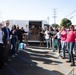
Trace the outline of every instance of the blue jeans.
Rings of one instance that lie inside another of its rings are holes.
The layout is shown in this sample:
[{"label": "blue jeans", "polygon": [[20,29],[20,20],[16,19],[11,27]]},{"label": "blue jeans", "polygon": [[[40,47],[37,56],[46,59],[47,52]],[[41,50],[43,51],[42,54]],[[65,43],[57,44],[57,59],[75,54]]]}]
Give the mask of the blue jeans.
[{"label": "blue jeans", "polygon": [[46,39],[47,48],[49,48],[50,39]]},{"label": "blue jeans", "polygon": [[65,54],[66,46],[65,47],[66,42],[65,41],[61,41],[61,45],[62,51],[62,57],[65,58]]},{"label": "blue jeans", "polygon": [[29,32],[29,36],[28,39],[31,40],[32,36],[32,32]]},{"label": "blue jeans", "polygon": [[12,39],[11,41],[12,45],[13,46],[11,51],[11,55],[14,55],[16,52],[16,39]]},{"label": "blue jeans", "polygon": [[[58,49],[57,39],[52,38],[52,48],[54,51],[57,47]],[[55,48],[54,41],[56,43],[56,47]]]},{"label": "blue jeans", "polygon": [[74,65],[74,61],[73,50],[75,42],[69,42],[67,43],[68,47],[69,57],[69,61],[71,61]]}]

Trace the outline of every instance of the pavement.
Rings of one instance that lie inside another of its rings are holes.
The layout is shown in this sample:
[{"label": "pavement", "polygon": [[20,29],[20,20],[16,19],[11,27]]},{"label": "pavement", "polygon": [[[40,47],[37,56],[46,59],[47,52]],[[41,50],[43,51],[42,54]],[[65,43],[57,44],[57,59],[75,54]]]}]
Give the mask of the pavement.
[{"label": "pavement", "polygon": [[[30,46],[27,46],[25,50],[21,50],[17,53],[18,55],[13,58],[12,56],[11,60],[12,58],[12,61],[8,63],[8,66],[2,69],[0,69],[0,75],[75,75],[76,73],[76,66],[72,67],[69,65],[72,63],[66,63],[66,62],[68,59],[68,53],[66,53],[66,59],[61,59],[63,58],[59,57],[57,49],[54,53],[51,49],[47,49],[46,47]],[[74,68],[74,74],[70,73]],[[75,58],[75,65],[76,63],[76,56]]]}]

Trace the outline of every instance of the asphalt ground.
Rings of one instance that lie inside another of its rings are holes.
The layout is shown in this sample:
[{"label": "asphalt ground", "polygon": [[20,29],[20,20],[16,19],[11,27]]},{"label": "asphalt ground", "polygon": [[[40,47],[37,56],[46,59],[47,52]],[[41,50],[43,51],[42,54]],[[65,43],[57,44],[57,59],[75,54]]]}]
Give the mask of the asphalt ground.
[{"label": "asphalt ground", "polygon": [[29,46],[25,49],[27,50],[22,50],[17,53],[18,55],[13,58],[14,57],[10,58],[13,60],[10,62],[8,62],[8,66],[3,68],[4,69],[0,69],[0,75],[68,75],[73,68],[76,75],[76,66],[72,67],[69,65],[72,63],[66,63],[66,60],[68,60],[68,55],[68,53],[66,57],[67,57],[66,59],[61,59],[61,57],[59,57],[57,51],[53,52],[52,51],[51,49],[47,49],[46,47]]}]

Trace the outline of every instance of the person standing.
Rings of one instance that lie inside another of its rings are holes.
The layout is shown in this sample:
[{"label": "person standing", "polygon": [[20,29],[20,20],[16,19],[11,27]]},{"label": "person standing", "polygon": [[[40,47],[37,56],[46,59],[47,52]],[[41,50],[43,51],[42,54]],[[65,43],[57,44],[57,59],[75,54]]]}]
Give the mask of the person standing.
[{"label": "person standing", "polygon": [[74,26],[72,25],[69,27],[70,31],[68,31],[67,38],[68,36],[67,41],[68,48],[69,56],[69,61],[66,62],[71,62],[73,63],[69,66],[75,66],[75,64],[73,52],[74,48],[73,50],[75,44],[76,32],[74,29]]},{"label": "person standing", "polygon": [[52,47],[53,51],[57,50],[58,45],[57,44],[57,36],[56,35],[58,31],[57,32],[57,27],[54,27],[54,31],[52,33]]},{"label": "person standing", "polygon": [[45,38],[47,46],[48,49],[49,47],[50,40],[48,27],[46,27],[46,29],[44,33]]},{"label": "person standing", "polygon": [[40,34],[40,45],[38,46],[44,46],[44,33],[43,29],[41,29]]},{"label": "person standing", "polygon": [[61,46],[61,38],[60,31],[61,33],[61,28],[58,28],[58,31],[56,35],[57,37],[58,42],[57,40],[58,48],[58,52],[60,56]]},{"label": "person standing", "polygon": [[11,41],[12,46],[11,53],[12,57],[15,57],[16,51],[16,43],[18,39],[17,34],[16,25],[14,25],[12,26],[11,35],[12,36]]},{"label": "person standing", "polygon": [[[5,60],[7,63],[8,59],[10,61],[9,57],[10,57],[11,44],[10,41],[10,29],[8,28],[9,26],[9,20],[6,20],[5,23],[5,25],[2,29],[3,33],[4,31],[4,35],[5,43],[4,41],[5,47]],[[8,64],[6,63],[5,63],[6,65]]]},{"label": "person standing", "polygon": [[28,44],[28,39],[29,31],[29,27],[26,23],[25,30],[24,29],[25,33],[25,37],[24,40],[27,46]]},{"label": "person standing", "polygon": [[52,39],[53,31],[54,31],[51,25],[49,28],[50,40],[50,50],[52,47]]},{"label": "person standing", "polygon": [[61,34],[61,44],[62,52],[62,56],[61,56],[63,60],[65,57],[66,44],[67,34],[67,32],[64,25],[63,25],[61,29],[60,36]]},{"label": "person standing", "polygon": [[2,22],[0,22],[0,68],[3,68],[4,64],[4,53],[3,42],[3,38],[4,34],[2,30]]},{"label": "person standing", "polygon": [[21,29],[21,42],[25,42],[23,40],[23,36],[25,32],[23,27],[21,27],[20,31]]}]

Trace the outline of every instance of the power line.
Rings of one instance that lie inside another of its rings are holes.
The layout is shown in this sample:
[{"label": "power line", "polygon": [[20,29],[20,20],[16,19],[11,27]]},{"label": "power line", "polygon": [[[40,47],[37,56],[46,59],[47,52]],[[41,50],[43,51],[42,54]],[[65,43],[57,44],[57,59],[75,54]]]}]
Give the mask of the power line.
[{"label": "power line", "polygon": [[47,21],[49,25],[49,17],[47,17]]},{"label": "power line", "polygon": [[65,17],[67,17],[74,13],[75,11],[76,13],[76,10],[74,10],[74,11],[70,13],[70,14]]}]

